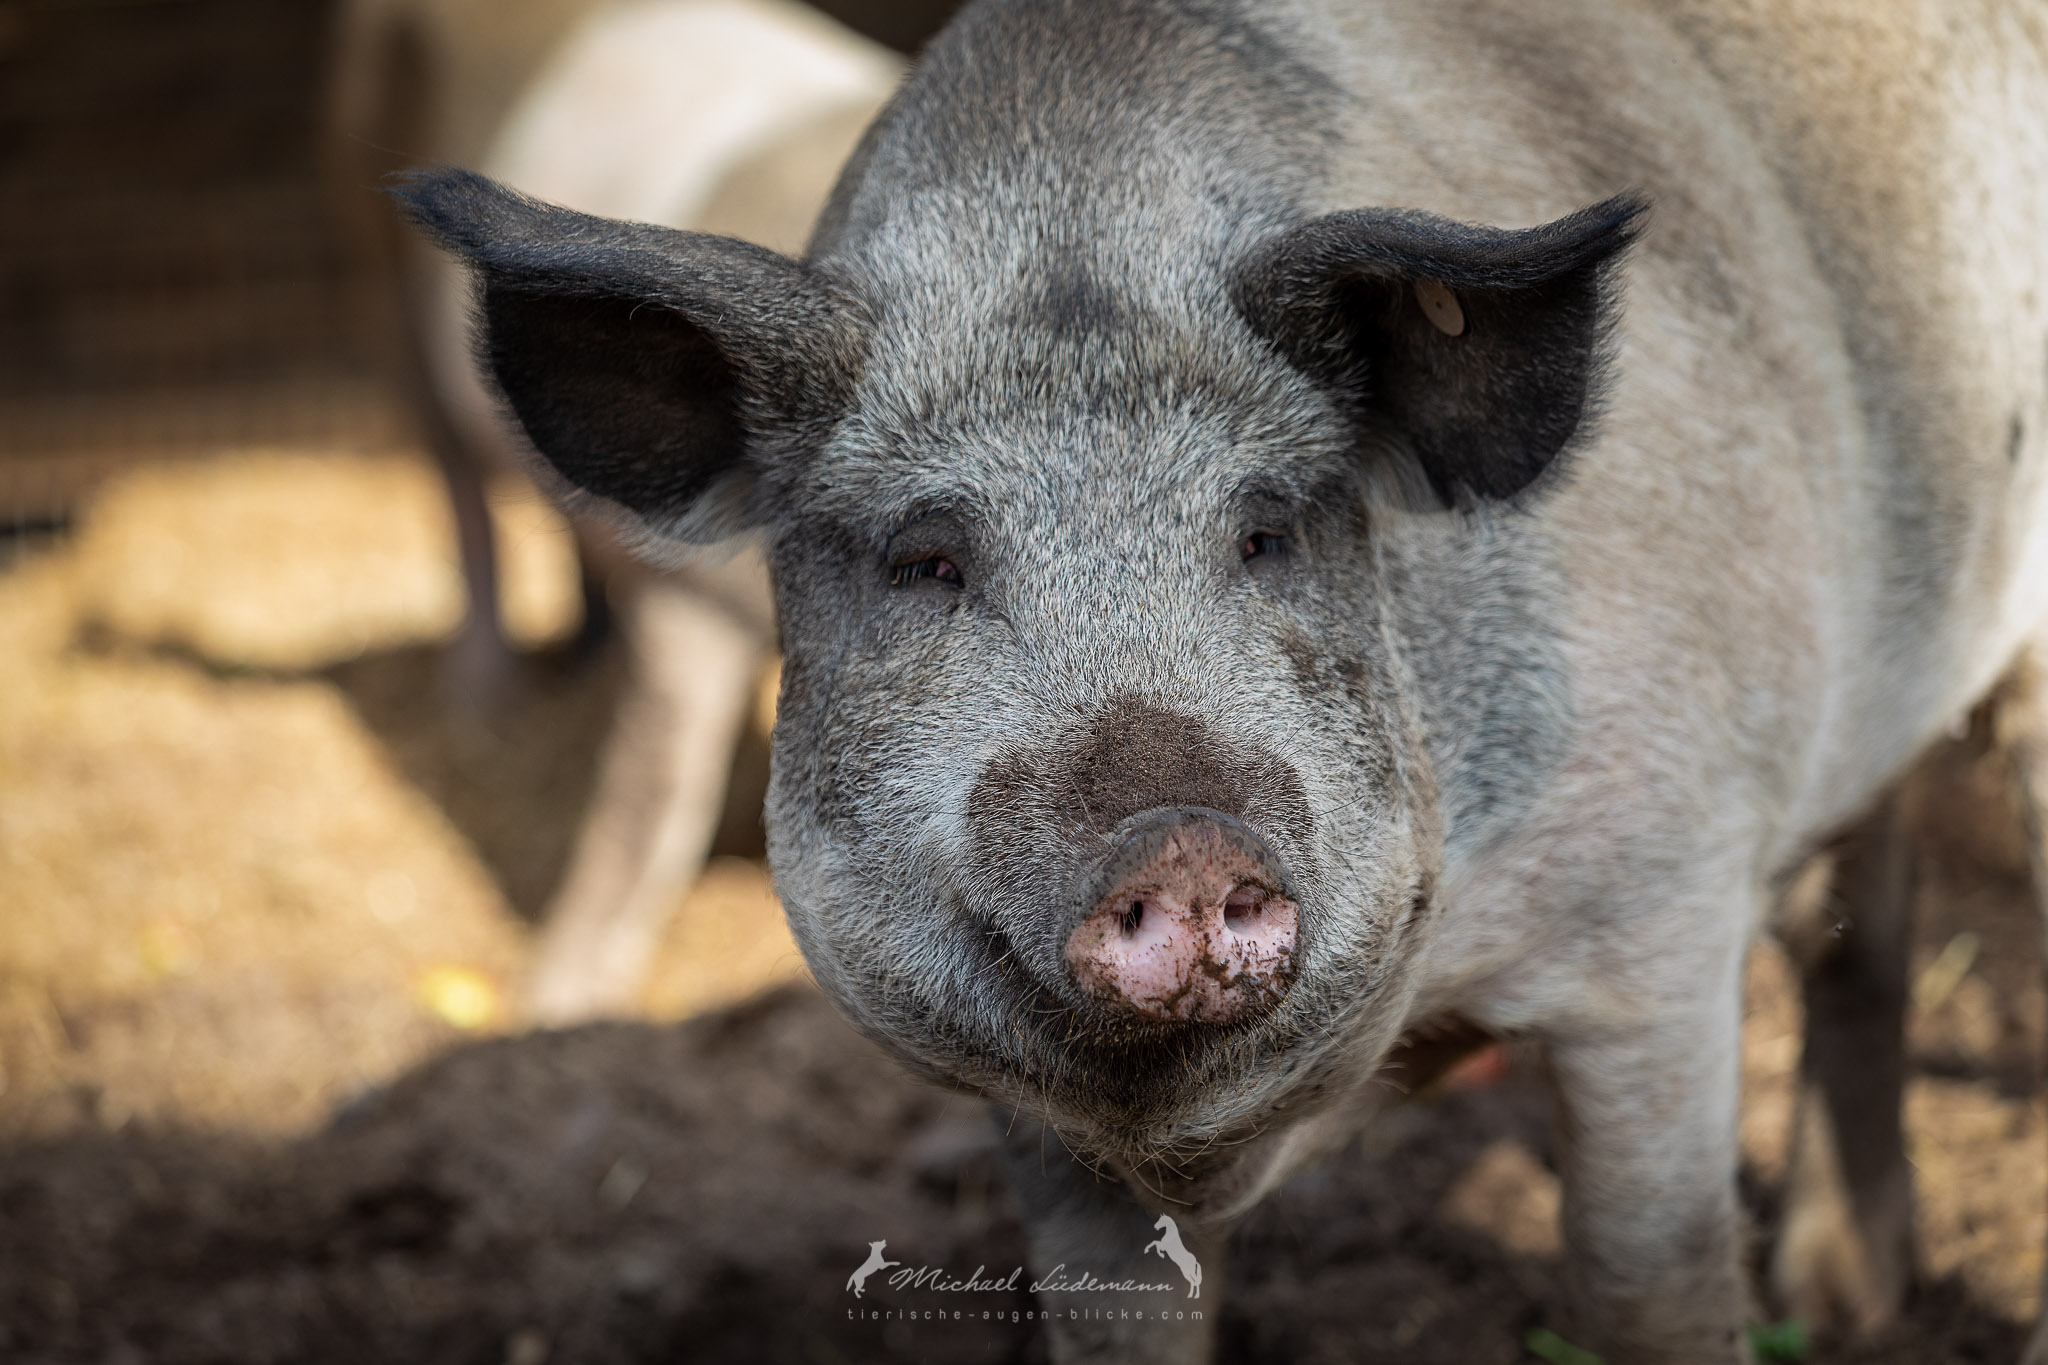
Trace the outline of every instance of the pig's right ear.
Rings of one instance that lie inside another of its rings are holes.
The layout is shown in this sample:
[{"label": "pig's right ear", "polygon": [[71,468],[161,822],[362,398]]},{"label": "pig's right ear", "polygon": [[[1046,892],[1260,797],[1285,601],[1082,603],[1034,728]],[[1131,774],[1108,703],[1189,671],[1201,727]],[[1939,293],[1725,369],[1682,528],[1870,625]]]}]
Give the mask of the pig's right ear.
[{"label": "pig's right ear", "polygon": [[537,452],[574,488],[612,505],[658,537],[702,541],[743,528],[758,518],[765,474],[844,404],[861,354],[854,314],[816,275],[788,257],[733,239],[592,217],[533,200],[467,170],[437,169],[399,177],[390,190],[412,221],[475,269],[481,315],[477,348]]}]

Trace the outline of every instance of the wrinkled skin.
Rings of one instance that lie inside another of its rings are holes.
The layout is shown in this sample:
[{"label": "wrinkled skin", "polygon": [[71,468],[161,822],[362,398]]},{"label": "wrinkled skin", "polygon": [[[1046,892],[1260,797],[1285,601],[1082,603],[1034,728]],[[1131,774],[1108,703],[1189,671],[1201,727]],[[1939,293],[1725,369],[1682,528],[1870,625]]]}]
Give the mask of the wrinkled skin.
[{"label": "wrinkled skin", "polygon": [[[1171,1210],[1214,1295],[1229,1220],[1319,1150],[1404,1029],[1450,1014],[1543,1041],[1556,1087],[1575,1337],[1615,1362],[1738,1362],[1745,1307],[1733,1186],[1741,957],[1777,890],[2000,676],[2048,618],[2048,332],[2048,194],[2048,167],[1957,88],[2048,106],[2048,37],[1989,0],[1927,66],[1846,107],[1841,84],[1758,77],[1811,24],[1817,68],[1877,39],[1820,0],[1779,21],[1608,4],[1013,2],[970,5],[868,133],[801,263],[726,240],[577,217],[449,171],[400,191],[418,221],[477,267],[488,360],[530,439],[568,483],[654,540],[765,532],[786,657],[769,817],[776,879],[808,961],[841,1010],[915,1069],[1013,1108],[1005,1141],[1036,1264],[1133,1264]],[[1283,986],[1202,1010],[1083,971],[1102,886],[1208,885],[1140,839],[1186,817],[1193,841],[1294,910]],[[1201,1359],[1203,1327],[1140,1332],[1092,1320],[1053,1328],[1062,1359]],[[1866,122],[1940,110],[1986,136],[1870,141]]]}]

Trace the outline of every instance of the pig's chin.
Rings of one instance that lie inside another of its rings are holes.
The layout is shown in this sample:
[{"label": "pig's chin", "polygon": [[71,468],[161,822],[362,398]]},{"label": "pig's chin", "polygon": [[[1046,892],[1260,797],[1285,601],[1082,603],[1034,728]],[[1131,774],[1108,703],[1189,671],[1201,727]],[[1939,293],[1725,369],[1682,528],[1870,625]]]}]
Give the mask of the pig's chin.
[{"label": "pig's chin", "polygon": [[1092,1035],[1084,1045],[1022,1057],[995,1097],[1053,1124],[1086,1149],[1117,1161],[1136,1165],[1164,1160],[1179,1168],[1210,1148],[1309,1114],[1336,1090],[1337,1055],[1318,1032],[1275,1020],[1201,1036],[1166,1029],[1133,1027]]},{"label": "pig's chin", "polygon": [[902,1034],[881,1040],[919,1072],[1045,1120],[1098,1153],[1143,1161],[1207,1145],[1222,1133],[1260,1124],[1278,1109],[1295,1107],[1317,1070],[1331,1032],[1291,1010],[1241,1024],[1190,1026],[1174,1021],[1119,1018],[1093,1008],[1047,1005],[1041,996],[1033,1008],[1001,1012],[1001,1020],[1030,1019],[1023,1027],[1007,1028],[992,1014],[984,1017],[979,1039],[965,1039],[955,1030],[925,1036],[909,1051]]},{"label": "pig's chin", "polygon": [[1208,1139],[1220,1128],[1234,1127],[1272,1108],[1284,1094],[1283,1078],[1270,1070],[1261,1075],[1258,1062],[1272,1053],[1247,1029],[1228,1035],[1196,1039],[1165,1032],[1133,1030],[1058,1057],[1055,1076],[1025,1076],[1014,1101],[1024,1105],[1037,1097],[1057,1126],[1087,1136],[1099,1151],[1146,1156]]},{"label": "pig's chin", "polygon": [[1029,1074],[991,1094],[1061,1130],[1072,1146],[1107,1160],[1174,1203],[1212,1211],[1265,1188],[1258,1171],[1290,1143],[1289,1132],[1351,1122],[1362,1103],[1382,1096],[1372,1077],[1399,1037],[1399,1014],[1368,1000],[1346,1008],[1326,1000],[1300,1003],[1298,1010],[1190,1045],[1190,1039],[1161,1030],[1136,1033],[1069,1055],[1056,1075]]}]

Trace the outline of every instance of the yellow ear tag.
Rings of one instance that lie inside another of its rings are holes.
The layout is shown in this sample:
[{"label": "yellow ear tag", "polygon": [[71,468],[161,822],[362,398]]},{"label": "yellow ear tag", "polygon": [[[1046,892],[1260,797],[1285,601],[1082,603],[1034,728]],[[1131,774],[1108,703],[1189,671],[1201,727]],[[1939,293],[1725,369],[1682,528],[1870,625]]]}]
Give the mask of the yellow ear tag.
[{"label": "yellow ear tag", "polygon": [[1461,305],[1449,287],[1434,279],[1418,278],[1412,283],[1416,300],[1431,323],[1447,336],[1460,336],[1465,328],[1465,319]]}]

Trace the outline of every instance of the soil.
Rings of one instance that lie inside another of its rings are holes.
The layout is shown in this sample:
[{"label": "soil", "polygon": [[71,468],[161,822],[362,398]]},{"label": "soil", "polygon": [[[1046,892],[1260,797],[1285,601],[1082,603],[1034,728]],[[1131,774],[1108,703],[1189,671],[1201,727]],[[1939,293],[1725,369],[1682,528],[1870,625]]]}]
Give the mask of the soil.
[{"label": "soil", "polygon": [[[433,482],[403,453],[243,453],[116,478],[67,537],[14,547],[0,587],[0,1091],[0,1359],[33,1362],[270,1362],[1039,1361],[1046,1347],[1024,1291],[974,1293],[959,1323],[850,1318],[846,1279],[877,1239],[906,1264],[1008,1270],[1024,1253],[982,1105],[909,1080],[839,1021],[802,975],[759,864],[744,773],[727,848],[679,912],[647,992],[645,1018],[557,1032],[519,1032],[516,1002],[537,908],[559,871],[617,668],[548,652],[576,626],[549,515],[514,489],[498,500],[514,617],[535,651],[515,696],[486,718],[449,706],[434,643],[450,622],[452,554]],[[1559,1261],[1545,1094],[1535,1059],[1515,1046],[1406,1104],[1268,1201],[1235,1238],[1215,1312],[1225,1361],[1514,1362],[1528,1330],[1557,1321]],[[1994,767],[1960,743],[1936,763],[1922,865],[1909,1127],[1921,1198],[1920,1280],[1903,1321],[1871,1344],[1816,1343],[1815,1362],[2015,1361],[2034,1310],[2048,1200],[2048,1125],[2034,1087],[2044,1008],[2022,854]],[[1777,1211],[1798,1033],[1798,1000],[1783,956],[1766,943],[1751,965],[1742,1184],[1761,1265]],[[931,1307],[936,1295],[894,1288],[873,1279],[859,1308]]]}]

